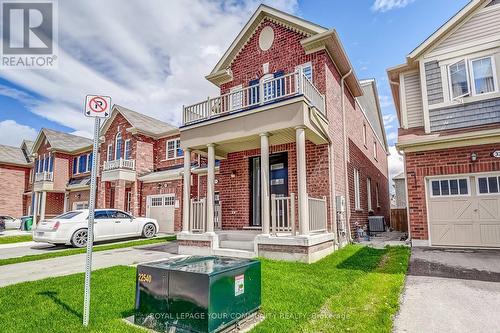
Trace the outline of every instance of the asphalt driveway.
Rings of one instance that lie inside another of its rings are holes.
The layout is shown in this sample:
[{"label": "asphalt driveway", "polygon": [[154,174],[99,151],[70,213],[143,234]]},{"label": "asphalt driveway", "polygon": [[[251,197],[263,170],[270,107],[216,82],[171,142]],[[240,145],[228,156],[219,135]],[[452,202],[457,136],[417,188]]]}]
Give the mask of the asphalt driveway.
[{"label": "asphalt driveway", "polygon": [[394,332],[500,332],[500,320],[498,315],[500,307],[500,250],[439,249],[433,248],[417,248],[413,247],[409,270],[402,299],[400,311],[395,319]]}]

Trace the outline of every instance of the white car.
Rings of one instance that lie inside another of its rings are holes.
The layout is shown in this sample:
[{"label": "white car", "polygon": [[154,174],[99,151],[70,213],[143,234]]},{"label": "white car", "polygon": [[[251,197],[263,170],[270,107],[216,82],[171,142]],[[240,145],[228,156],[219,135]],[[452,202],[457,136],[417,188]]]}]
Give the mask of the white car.
[{"label": "white car", "polygon": [[[120,210],[112,209],[96,209],[94,217],[94,241],[99,241],[140,236],[147,238],[154,237],[159,229],[158,223],[155,219],[147,218],[136,218]],[[72,245],[75,247],[85,247],[87,243],[87,236],[89,209],[83,209],[68,212],[51,219],[41,221],[33,232],[33,241],[38,242]]]},{"label": "white car", "polygon": [[0,219],[3,219],[5,223],[5,229],[20,229],[21,225],[21,220],[10,216],[0,216]]}]

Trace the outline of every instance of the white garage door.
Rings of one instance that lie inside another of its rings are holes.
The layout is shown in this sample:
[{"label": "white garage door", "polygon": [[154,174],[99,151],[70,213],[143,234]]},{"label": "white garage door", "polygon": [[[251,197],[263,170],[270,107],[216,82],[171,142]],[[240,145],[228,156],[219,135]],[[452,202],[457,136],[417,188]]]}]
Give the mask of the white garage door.
[{"label": "white garage door", "polygon": [[477,174],[473,175],[428,179],[428,209],[431,245],[451,246],[496,247],[500,247],[500,174]]},{"label": "white garage door", "polygon": [[174,233],[174,229],[175,197],[172,193],[167,195],[151,195],[147,197],[147,217],[156,219],[159,225],[159,231],[167,233]]}]

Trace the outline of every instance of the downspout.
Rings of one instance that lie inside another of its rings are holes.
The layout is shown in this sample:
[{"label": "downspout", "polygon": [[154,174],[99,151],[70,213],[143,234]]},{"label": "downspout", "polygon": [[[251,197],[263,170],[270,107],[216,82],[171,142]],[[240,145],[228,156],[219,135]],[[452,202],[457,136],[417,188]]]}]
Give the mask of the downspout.
[{"label": "downspout", "polygon": [[344,167],[345,185],[346,207],[346,233],[350,242],[353,241],[351,233],[350,224],[350,220],[351,214],[350,210],[351,208],[349,191],[348,172],[348,167],[347,163],[348,159],[348,144],[346,128],[346,122],[345,99],[345,80],[348,76],[352,74],[352,68],[348,72],[341,77],[341,98],[342,120],[343,131],[344,151]]},{"label": "downspout", "polygon": [[402,156],[403,158],[404,165],[405,185],[405,197],[407,216],[407,226],[408,234],[407,241],[411,241],[410,217],[409,199],[408,186],[408,178],[407,171],[406,160],[404,152],[397,150],[398,154]]}]

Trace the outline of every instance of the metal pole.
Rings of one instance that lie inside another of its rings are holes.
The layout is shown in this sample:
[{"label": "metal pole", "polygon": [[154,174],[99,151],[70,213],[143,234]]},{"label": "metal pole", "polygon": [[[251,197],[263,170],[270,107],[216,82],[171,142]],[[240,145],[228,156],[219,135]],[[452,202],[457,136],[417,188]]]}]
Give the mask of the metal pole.
[{"label": "metal pole", "polygon": [[92,258],[93,236],[94,217],[96,196],[96,183],[98,163],[99,132],[100,130],[100,118],[95,117],[94,136],[92,160],[91,180],[90,191],[89,209],[88,226],[87,246],[86,259],[85,276],[84,299],[83,326],[87,327],[89,323],[90,299],[90,288],[91,276]]}]

